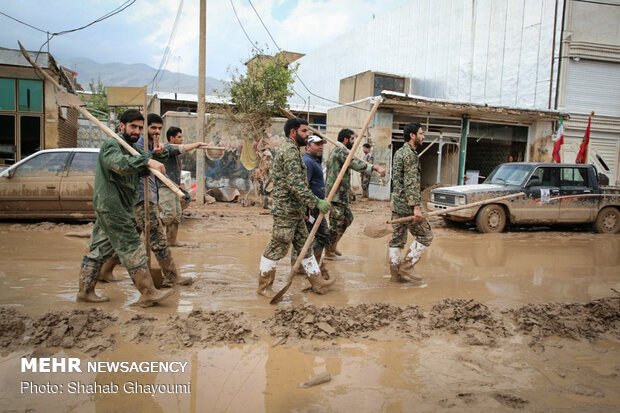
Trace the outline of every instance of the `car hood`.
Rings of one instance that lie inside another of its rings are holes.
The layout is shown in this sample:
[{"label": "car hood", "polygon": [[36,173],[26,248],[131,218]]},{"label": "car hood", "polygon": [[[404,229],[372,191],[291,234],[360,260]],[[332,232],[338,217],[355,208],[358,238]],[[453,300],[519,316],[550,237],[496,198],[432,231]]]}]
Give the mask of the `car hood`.
[{"label": "car hood", "polygon": [[509,192],[514,189],[514,187],[498,184],[476,184],[474,185],[462,185],[446,187],[437,188],[432,190],[432,193],[446,193],[458,195],[478,194],[483,193],[491,192],[496,193],[505,191]]}]

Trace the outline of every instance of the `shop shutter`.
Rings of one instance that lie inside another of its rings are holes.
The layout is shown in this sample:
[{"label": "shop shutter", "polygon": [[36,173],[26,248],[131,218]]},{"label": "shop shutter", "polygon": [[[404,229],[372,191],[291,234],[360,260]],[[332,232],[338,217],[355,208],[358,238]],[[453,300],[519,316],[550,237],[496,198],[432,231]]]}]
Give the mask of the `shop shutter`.
[{"label": "shop shutter", "polygon": [[620,63],[607,62],[582,59],[578,61],[568,58],[568,73],[566,95],[566,109],[571,113],[589,114],[592,110],[599,116],[613,116],[620,117]]}]

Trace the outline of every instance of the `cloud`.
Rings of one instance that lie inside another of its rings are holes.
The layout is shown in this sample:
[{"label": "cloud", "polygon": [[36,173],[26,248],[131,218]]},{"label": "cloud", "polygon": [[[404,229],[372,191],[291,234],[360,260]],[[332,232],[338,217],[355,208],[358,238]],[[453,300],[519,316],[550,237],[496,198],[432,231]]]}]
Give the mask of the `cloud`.
[{"label": "cloud", "polygon": [[[58,57],[86,57],[101,63],[119,62],[128,63],[142,63],[157,68],[166,48],[180,2],[168,0],[137,1],[124,12],[84,30],[53,39],[49,50]],[[284,50],[306,53],[372,19],[373,14],[378,15],[408,1],[406,0],[253,0],[253,4],[278,44]],[[223,79],[227,78],[227,67],[240,67],[251,55],[253,48],[238,23],[229,0],[207,1],[207,75]],[[31,0],[27,2],[6,2],[2,10],[8,14],[45,30],[56,31],[76,27],[91,21],[123,3],[123,1],[53,2],[46,0]],[[199,0],[185,0],[182,13],[166,69],[196,75],[198,70]],[[38,49],[46,39],[46,35],[0,16],[3,32],[0,46],[15,48],[19,39],[24,39],[29,49]],[[247,0],[232,0],[241,21],[250,38],[262,47],[267,44],[271,53],[278,52]],[[280,20],[273,15],[275,10]]]}]

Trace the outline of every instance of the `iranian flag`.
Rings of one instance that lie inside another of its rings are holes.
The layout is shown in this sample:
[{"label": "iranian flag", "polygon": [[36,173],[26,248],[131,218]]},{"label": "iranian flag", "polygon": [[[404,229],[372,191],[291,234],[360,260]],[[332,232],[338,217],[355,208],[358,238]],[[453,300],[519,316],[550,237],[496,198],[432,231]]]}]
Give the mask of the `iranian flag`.
[{"label": "iranian flag", "polygon": [[578,153],[576,158],[575,163],[580,164],[585,164],[587,160],[587,150],[590,138],[591,115],[589,118],[587,127]]},{"label": "iranian flag", "polygon": [[553,141],[555,142],[554,147],[552,154],[553,159],[557,163],[561,163],[561,158],[560,154],[561,146],[562,146],[564,142],[563,121],[561,117],[560,121],[560,125],[557,131],[555,140]]}]

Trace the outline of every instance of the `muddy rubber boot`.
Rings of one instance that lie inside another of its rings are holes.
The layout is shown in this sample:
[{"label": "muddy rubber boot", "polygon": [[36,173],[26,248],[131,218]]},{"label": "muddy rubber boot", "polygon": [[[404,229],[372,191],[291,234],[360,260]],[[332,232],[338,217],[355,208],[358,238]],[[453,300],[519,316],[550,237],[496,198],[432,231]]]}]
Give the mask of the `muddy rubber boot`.
[{"label": "muddy rubber boot", "polygon": [[161,288],[170,288],[174,285],[184,286],[191,285],[194,281],[193,277],[184,276],[180,275],[172,257],[164,259],[157,259],[157,260],[162,271],[163,279],[162,283]]},{"label": "muddy rubber boot", "polygon": [[131,306],[137,306],[148,307],[160,302],[171,296],[174,292],[174,290],[162,291],[155,288],[153,281],[148,268],[146,266],[128,271],[135,285],[141,294],[140,298],[136,302],[131,304]]},{"label": "muddy rubber boot", "polygon": [[389,250],[390,270],[391,278],[391,282],[404,282],[405,280],[401,278],[399,274],[399,270],[402,262],[402,253],[400,248],[396,247],[390,247]]},{"label": "muddy rubber boot", "polygon": [[415,274],[414,273],[414,267],[421,257],[426,247],[422,244],[416,241],[413,241],[399,269],[398,273],[400,277],[406,279],[406,281],[411,281],[416,282],[423,281],[423,278]]},{"label": "muddy rubber boot", "polygon": [[258,286],[257,293],[264,296],[268,298],[272,298],[274,294],[272,287],[275,278],[276,268],[277,261],[271,260],[261,255],[261,259],[259,269]]},{"label": "muddy rubber boot", "polygon": [[325,256],[324,258],[328,260],[336,260],[343,255],[342,254],[338,249],[337,251],[337,245],[342,236],[343,235],[338,235],[334,243],[329,245],[325,248]]},{"label": "muddy rubber boot", "polygon": [[320,267],[321,274],[324,280],[329,280],[331,277],[326,267],[326,264],[324,260],[322,260],[322,248],[318,250],[316,250],[315,249],[314,256],[316,260],[319,264],[319,269]]},{"label": "muddy rubber boot", "polygon": [[95,286],[97,281],[97,277],[101,268],[101,264],[85,256],[83,259],[80,270],[79,279],[79,290],[76,297],[76,301],[81,301],[95,303],[109,301],[109,298],[105,296],[98,296],[95,292]]},{"label": "muddy rubber boot", "polygon": [[[297,251],[293,248],[291,252],[291,272],[293,268],[298,256]],[[295,274],[293,275],[298,275],[305,276],[306,274],[303,268],[304,267],[300,265]]]},{"label": "muddy rubber boot", "polygon": [[335,282],[335,279],[333,278],[326,280],[322,276],[320,268],[314,256],[310,256],[312,257],[302,260],[302,264],[305,270],[308,275],[308,279],[312,287],[312,291],[318,294],[325,294],[329,286]]},{"label": "muddy rubber boot", "polygon": [[119,257],[114,253],[113,256],[103,263],[98,276],[98,281],[109,282],[117,282],[121,280],[120,278],[115,278],[113,272],[114,268],[121,263]]},{"label": "muddy rubber boot", "polygon": [[178,222],[174,222],[170,224],[170,225],[166,227],[167,233],[167,242],[168,246],[173,246],[177,245],[177,237],[179,224]]}]

